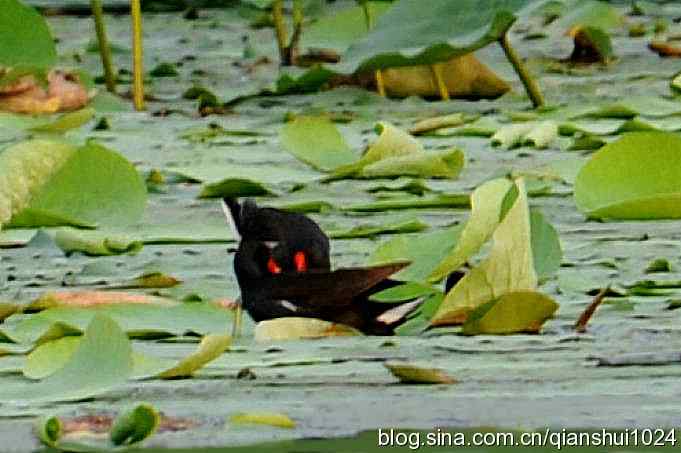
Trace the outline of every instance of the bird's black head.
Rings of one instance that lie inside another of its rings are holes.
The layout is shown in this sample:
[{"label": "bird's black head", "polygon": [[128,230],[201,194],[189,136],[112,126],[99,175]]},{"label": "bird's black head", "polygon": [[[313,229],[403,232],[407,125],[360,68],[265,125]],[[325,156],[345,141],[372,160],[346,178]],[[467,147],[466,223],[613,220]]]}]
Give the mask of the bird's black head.
[{"label": "bird's black head", "polygon": [[224,199],[225,211],[229,218],[236,236],[241,239],[235,259],[235,269],[241,288],[258,285],[258,280],[267,276],[285,273],[298,273],[310,270],[330,270],[329,243],[328,238],[314,221],[301,214],[288,212],[273,208],[260,208],[251,200],[246,200],[241,204],[232,199]]}]

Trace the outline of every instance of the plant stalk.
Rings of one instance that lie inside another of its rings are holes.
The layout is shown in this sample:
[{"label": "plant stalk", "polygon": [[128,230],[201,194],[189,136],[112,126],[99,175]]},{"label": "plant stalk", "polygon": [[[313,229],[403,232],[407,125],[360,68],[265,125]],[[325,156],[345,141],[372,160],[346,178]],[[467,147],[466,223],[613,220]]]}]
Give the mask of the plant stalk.
[{"label": "plant stalk", "polygon": [[[364,0],[360,2],[363,9],[367,30],[372,30],[374,23],[373,17],[371,14],[367,0]],[[376,83],[377,91],[380,96],[385,97],[386,95],[385,86],[382,73],[380,69],[376,70],[374,75]]]},{"label": "plant stalk", "polygon": [[143,56],[142,37],[142,28],[141,7],[140,0],[131,0],[131,11],[133,35],[133,98],[135,109],[139,111],[145,110],[144,89]]},{"label": "plant stalk", "polygon": [[111,52],[107,36],[105,22],[104,23],[103,10],[101,0],[91,0],[91,7],[94,19],[99,51],[102,63],[107,91],[114,94],[116,93],[116,76],[113,68]]},{"label": "plant stalk", "polygon": [[287,40],[288,42],[286,26],[283,15],[283,0],[275,0],[272,5],[272,16],[280,57],[280,61],[283,66],[285,64],[287,49]]},{"label": "plant stalk", "polygon": [[500,38],[499,42],[507,58],[520,78],[531,101],[534,107],[537,108],[544,106],[544,100],[540,89],[535,79],[530,74],[525,65],[517,53],[510,44],[507,32]]},{"label": "plant stalk", "polygon": [[443,65],[438,63],[439,64],[434,64],[430,66],[431,69],[442,100],[446,101],[450,100],[450,96],[447,85],[444,80],[443,73],[442,68],[443,70]]}]

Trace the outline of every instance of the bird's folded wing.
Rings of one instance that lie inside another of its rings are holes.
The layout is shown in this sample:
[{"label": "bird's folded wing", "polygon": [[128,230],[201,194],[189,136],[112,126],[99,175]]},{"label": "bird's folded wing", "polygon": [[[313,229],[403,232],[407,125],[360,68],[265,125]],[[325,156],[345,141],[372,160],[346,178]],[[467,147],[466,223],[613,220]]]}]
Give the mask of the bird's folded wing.
[{"label": "bird's folded wing", "polygon": [[341,268],[334,271],[312,271],[294,274],[279,274],[268,277],[263,283],[262,289],[273,299],[292,300],[302,303],[313,305],[319,309],[329,306],[339,306],[352,304],[354,297],[369,289],[410,264],[408,261],[361,268]]}]

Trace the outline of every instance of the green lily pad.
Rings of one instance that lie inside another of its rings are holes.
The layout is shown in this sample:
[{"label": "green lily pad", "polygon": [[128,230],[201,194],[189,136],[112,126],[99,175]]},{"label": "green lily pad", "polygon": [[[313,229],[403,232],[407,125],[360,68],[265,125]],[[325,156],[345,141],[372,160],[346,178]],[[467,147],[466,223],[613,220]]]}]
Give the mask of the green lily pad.
[{"label": "green lily pad", "polygon": [[137,254],[143,247],[143,242],[118,235],[113,235],[98,231],[92,231],[72,229],[59,229],[55,236],[55,242],[60,249],[67,255],[75,252],[79,252],[91,256],[108,256],[120,254]]},{"label": "green lily pad", "polygon": [[[131,378],[140,379],[152,377],[167,378],[188,377],[219,356],[228,348],[232,339],[226,335],[205,335],[195,352],[185,357],[178,362],[170,359],[152,356],[136,352],[132,353],[132,364]],[[68,362],[80,345],[83,337],[77,336],[68,336],[41,344],[28,355],[22,371],[25,377],[32,379],[44,379],[57,371]]]},{"label": "green lily pad", "polygon": [[407,282],[407,283],[400,285],[375,293],[370,296],[371,300],[379,302],[396,302],[413,299],[435,293],[437,290],[431,286],[417,282]]},{"label": "green lily pad", "polygon": [[49,30],[45,20],[33,7],[29,6],[18,0],[3,0],[2,7],[3,13],[0,18],[0,66],[31,66],[45,68],[49,68],[56,64],[57,56],[54,40]]},{"label": "green lily pad", "polygon": [[551,30],[555,33],[563,33],[571,30],[575,27],[595,27],[607,31],[623,25],[624,21],[624,17],[616,7],[603,1],[591,0],[582,0],[568,4],[569,8],[567,13],[563,15],[551,25]]},{"label": "green lily pad", "polygon": [[92,142],[81,147],[56,142],[35,140],[21,143],[5,149],[0,155],[0,223],[24,227],[67,225],[90,226],[101,224],[118,225],[132,223],[140,218],[145,208],[146,200],[146,190],[143,180],[132,165],[117,153]]},{"label": "green lily pad", "polygon": [[86,124],[95,117],[95,108],[84,108],[74,112],[64,113],[51,121],[31,127],[30,130],[35,132],[58,133],[63,133],[80,127]]},{"label": "green lily pad", "polygon": [[20,383],[4,386],[0,393],[0,401],[24,404],[28,402],[45,402],[78,400],[103,393],[119,386],[127,380],[132,370],[131,345],[126,335],[113,320],[103,315],[96,315],[92,320],[85,331],[82,342],[66,364],[59,370],[42,381],[34,384]]},{"label": "green lily pad", "polygon": [[283,147],[300,160],[321,171],[330,171],[338,167],[352,163],[356,160],[356,155],[348,146],[340,133],[328,117],[318,117],[300,116],[282,128],[280,137]]},{"label": "green lily pad", "polygon": [[591,218],[641,219],[681,218],[681,164],[678,157],[681,152],[681,137],[675,134],[660,132],[641,132],[628,134],[601,149],[584,165],[575,182],[575,200],[579,209]]},{"label": "green lily pad", "polygon": [[346,230],[331,230],[327,232],[330,238],[335,239],[369,238],[385,234],[399,234],[419,232],[427,228],[428,225],[417,219],[411,219],[398,222],[392,224],[378,225],[358,225]]},{"label": "green lily pad", "polygon": [[558,304],[549,297],[535,291],[514,291],[502,295],[497,299],[482,305],[471,312],[463,326],[463,334],[467,335],[490,334],[538,333],[545,321],[550,318],[558,308]]},{"label": "green lily pad", "polygon": [[452,14],[452,3],[448,0],[430,0],[426,8],[421,0],[401,0],[378,19],[376,25],[369,34],[351,46],[345,54],[341,66],[344,72],[366,71],[401,66],[428,65],[445,61],[474,51],[496,41],[503,36],[516,20],[516,12],[529,3],[524,0],[490,0],[482,3],[475,0],[458,0],[456,6],[456,14]]},{"label": "green lily pad", "polygon": [[179,335],[189,332],[198,334],[225,333],[233,321],[231,313],[207,303],[197,302],[171,306],[132,304],[118,304],[94,306],[86,308],[78,307],[59,307],[46,310],[30,315],[13,315],[6,319],[1,331],[17,343],[34,343],[80,333],[85,329],[88,324],[98,313],[114,319],[129,336],[139,338]]}]

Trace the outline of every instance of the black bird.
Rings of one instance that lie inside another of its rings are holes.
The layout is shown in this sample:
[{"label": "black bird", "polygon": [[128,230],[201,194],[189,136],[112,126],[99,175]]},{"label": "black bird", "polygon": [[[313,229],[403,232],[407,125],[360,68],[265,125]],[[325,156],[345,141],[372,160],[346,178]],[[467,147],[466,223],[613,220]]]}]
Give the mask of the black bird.
[{"label": "black bird", "polygon": [[394,328],[401,323],[409,312],[418,306],[418,302],[394,304],[377,303],[369,300],[368,295],[399,284],[387,278],[409,264],[405,262],[362,268],[348,268],[331,271],[329,239],[316,223],[304,215],[256,205],[254,201],[247,199],[241,204],[235,199],[224,198],[223,207],[235,235],[240,241],[234,260],[234,267],[241,293],[241,303],[255,322],[282,317],[311,317],[353,326],[369,334],[391,334]]}]

